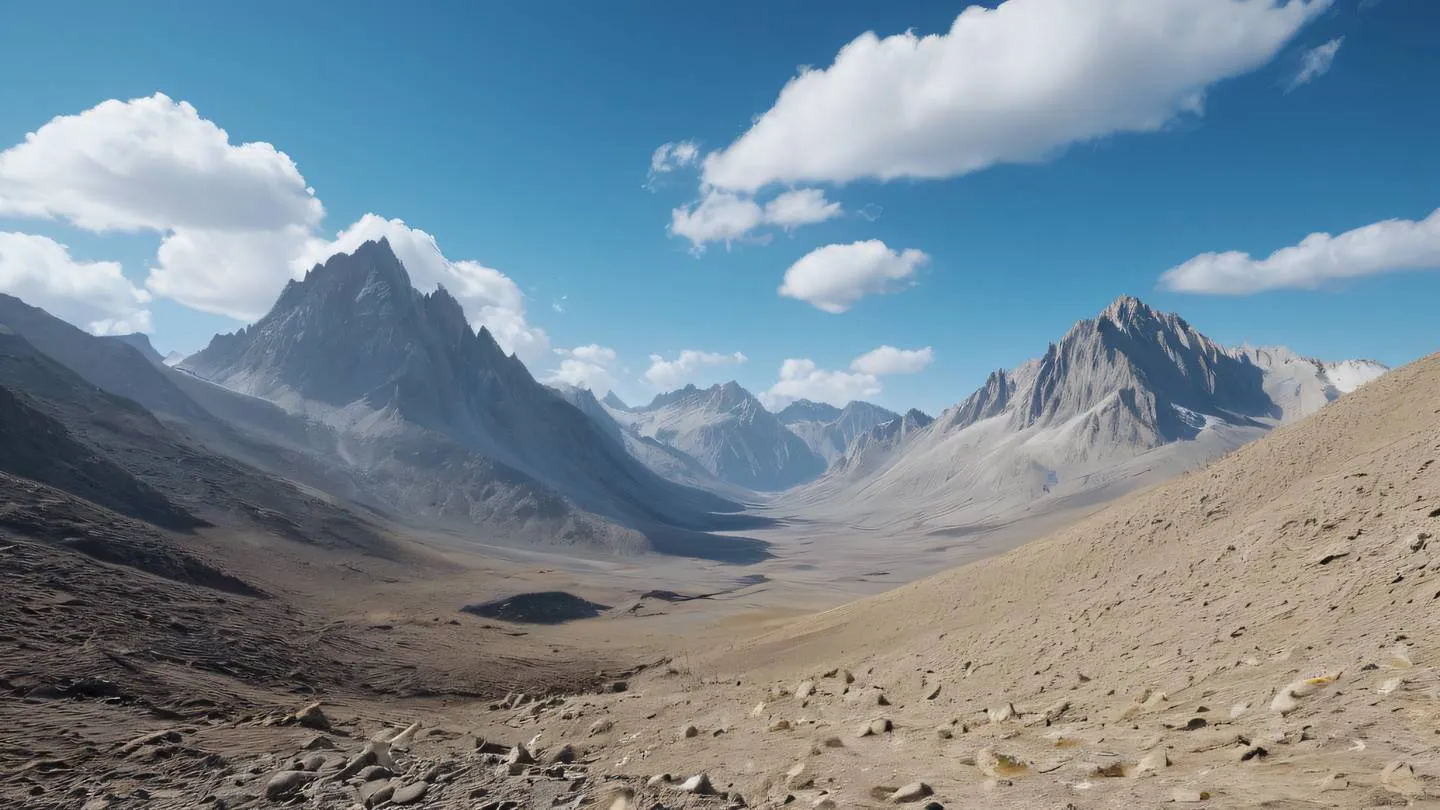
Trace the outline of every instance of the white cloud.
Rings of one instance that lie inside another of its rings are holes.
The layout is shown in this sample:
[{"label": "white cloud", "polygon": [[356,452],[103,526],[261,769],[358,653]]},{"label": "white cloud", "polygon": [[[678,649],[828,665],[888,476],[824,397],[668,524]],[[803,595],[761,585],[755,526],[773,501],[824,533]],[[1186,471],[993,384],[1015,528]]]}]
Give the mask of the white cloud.
[{"label": "white cloud", "polygon": [[120,334],[151,331],[150,294],[134,285],[122,275],[120,264],[113,262],[85,262],[73,260],[66,246],[44,236],[0,231],[0,291],[13,295],[62,319],[80,325],[96,334]]},{"label": "white cloud", "polygon": [[592,344],[571,349],[555,349],[553,353],[561,358],[559,366],[548,374],[544,381],[550,383],[560,383],[588,389],[598,396],[603,396],[615,387],[614,372],[618,354],[610,348]]},{"label": "white cloud", "polygon": [[[403,221],[368,213],[331,241],[313,243],[291,264],[295,271],[301,272],[339,252],[351,253],[365,242],[386,238],[406,269],[414,286],[422,292],[430,292],[440,284],[461,303],[473,327],[487,327],[504,350],[515,353],[529,365],[549,356],[549,338],[543,330],[528,323],[525,310],[526,297],[517,284],[502,272],[470,260],[450,260],[444,255],[432,234],[406,225]],[[278,287],[270,296],[278,294]]]},{"label": "white cloud", "polygon": [[653,190],[662,176],[667,175],[679,169],[695,165],[700,155],[698,144],[691,140],[664,143],[652,153],[646,187]]},{"label": "white cloud", "polygon": [[703,183],[723,190],[752,193],[773,183],[844,182],[860,179],[935,178],[957,176],[998,163],[1041,161],[1066,146],[1124,132],[1154,132],[1182,114],[1200,114],[1206,89],[1221,80],[1245,74],[1267,63],[1304,25],[1332,4],[1329,0],[1009,0],[993,10],[973,5],[960,13],[947,33],[921,37],[909,32],[882,38],[867,32],[841,49],[828,69],[803,70],[785,85],[772,107],[731,145],[704,157]]},{"label": "white cloud", "polygon": [[1282,288],[1317,288],[1329,282],[1396,271],[1440,269],[1440,209],[1420,221],[1393,219],[1370,224],[1335,236],[1325,233],[1311,234],[1295,245],[1279,249],[1261,260],[1239,251],[1201,254],[1165,272],[1160,279],[1161,287],[1178,292],[1241,295]]},{"label": "white cloud", "polygon": [[782,193],[766,204],[764,218],[767,223],[786,228],[792,228],[802,225],[818,223],[842,215],[842,206],[837,202],[828,201],[823,190],[814,188],[793,190]]},{"label": "white cloud", "polygon": [[[461,303],[474,327],[487,326],[501,346],[529,362],[550,356],[546,332],[527,323],[524,293],[507,275],[474,261],[446,259],[432,236],[400,221],[367,214],[330,241],[316,234],[325,210],[289,157],[266,143],[231,144],[228,134],[189,104],[158,95],[125,102],[111,99],[77,115],[56,117],[0,156],[0,215],[60,218],[89,231],[156,231],[163,237],[146,282],[149,291],[195,309],[250,322],[266,312],[286,282],[337,252],[351,252],[365,241],[387,236],[418,289],[429,292],[442,283]],[[695,161],[694,144],[671,150],[672,160]]]},{"label": "white cloud", "polygon": [[815,249],[797,261],[786,272],[779,294],[805,301],[826,312],[843,313],[866,295],[889,293],[910,285],[917,270],[929,261],[928,255],[916,248],[896,252],[877,239],[846,244],[832,244]]},{"label": "white cloud", "polygon": [[749,195],[706,188],[699,201],[672,209],[671,235],[686,237],[691,241],[693,254],[700,255],[709,243],[722,242],[728,247],[733,243],[745,241],[761,241],[769,236],[755,237],[750,234],[766,224],[788,229],[824,221],[841,215],[844,211],[839,203],[827,200],[822,189],[795,189],[780,194],[762,206]]},{"label": "white cloud", "polygon": [[163,232],[179,228],[234,231],[267,231],[298,224],[314,227],[323,218],[323,208],[304,181],[291,158],[266,143],[231,144],[227,132],[200,116],[192,105],[158,94],[126,102],[111,99],[77,115],[58,116],[26,137],[24,142],[0,153],[0,215],[67,219],[82,229],[99,232],[151,230]]},{"label": "white cloud", "polygon": [[657,389],[663,391],[670,391],[681,387],[688,382],[694,382],[703,369],[721,366],[744,364],[748,359],[744,354],[737,352],[730,354],[716,353],[686,349],[681,351],[675,360],[665,360],[663,356],[658,354],[650,355],[651,364],[644,375],[644,379]]},{"label": "white cloud", "polygon": [[840,408],[852,400],[875,396],[883,390],[879,379],[872,374],[837,371],[821,369],[810,359],[785,359],[781,367],[778,381],[760,397],[764,405],[771,410],[779,410],[799,398],[829,403]]},{"label": "white cloud", "polygon": [[1328,72],[1332,65],[1339,48],[1343,42],[1344,37],[1339,37],[1307,51],[1302,55],[1300,69],[1290,82],[1288,89],[1291,90],[1310,82]]},{"label": "white cloud", "polygon": [[761,207],[749,197],[721,191],[708,190],[699,202],[675,208],[672,212],[671,234],[689,239],[692,243],[694,253],[701,254],[707,244],[713,242],[724,242],[727,247],[734,242],[743,239],[764,221],[764,213]]},{"label": "white cloud", "polygon": [[917,350],[904,350],[888,345],[883,345],[854,359],[849,367],[854,371],[877,376],[918,373],[934,361],[934,349],[928,346]]}]

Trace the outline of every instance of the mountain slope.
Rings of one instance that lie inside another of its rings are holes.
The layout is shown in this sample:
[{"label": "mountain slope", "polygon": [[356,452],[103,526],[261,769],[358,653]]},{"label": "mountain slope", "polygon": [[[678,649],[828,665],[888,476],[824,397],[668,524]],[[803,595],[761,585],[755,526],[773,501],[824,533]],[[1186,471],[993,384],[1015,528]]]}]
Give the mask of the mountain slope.
[{"label": "mountain slope", "polygon": [[1131,297],[1119,298],[1093,319],[1080,321],[1043,355],[1010,371],[994,371],[983,386],[926,427],[907,432],[900,441],[868,442],[822,480],[789,498],[791,511],[816,511],[846,522],[874,528],[906,526],[908,530],[953,532],[983,529],[1052,511],[1085,507],[1193,467],[1256,438],[1281,422],[1297,418],[1333,398],[1324,392],[1330,384],[1322,375],[1285,377],[1296,391],[1278,400],[1275,364],[1260,364],[1252,355],[1218,345],[1175,314],[1159,313]]},{"label": "mountain slope", "polygon": [[778,413],[777,418],[790,430],[804,440],[808,447],[829,465],[846,455],[855,441],[880,426],[900,418],[900,415],[879,406],[860,401],[852,401],[842,409],[823,403],[799,400]]},{"label": "mountain slope", "polygon": [[724,482],[754,490],[781,490],[816,478],[825,468],[825,460],[811,450],[800,437],[791,432],[750,393],[734,381],[700,390],[693,385],[657,396],[648,406],[621,411],[611,409],[612,416],[636,435],[668,445],[696,460],[704,469]]},{"label": "mountain slope", "polygon": [[[716,783],[733,782],[753,803],[784,801],[783,775],[795,762],[794,731],[776,731],[778,719],[826,730],[866,729],[877,716],[889,721],[880,732],[845,735],[842,748],[802,757],[806,769],[787,787],[800,807],[826,796],[840,807],[879,806],[876,786],[924,781],[946,807],[1160,807],[1176,800],[1201,806],[1346,807],[1427,806],[1440,796],[1440,756],[1435,745],[1435,662],[1440,659],[1440,616],[1433,608],[1440,569],[1434,553],[1440,530],[1440,355],[1433,355],[1365,385],[1335,403],[1205,467],[1120,501],[1045,539],[747,639],[675,656],[710,678],[704,687],[651,674],[631,685],[644,700],[611,700],[596,708],[626,732],[613,738],[601,759],[621,763],[647,749],[649,771],[708,770]],[[686,718],[745,718],[758,702],[764,707],[698,746],[652,746],[647,741],[674,729],[678,717],[665,709],[683,702]],[[809,679],[805,701],[783,694]]]},{"label": "mountain slope", "polygon": [[[421,295],[386,241],[365,243],[352,254],[338,254],[287,286],[268,315],[244,330],[215,338],[207,348],[185,360],[181,368],[244,395],[264,399],[337,433],[346,459],[378,481],[391,504],[411,514],[510,533],[523,526],[527,540],[543,540],[549,531],[565,542],[636,548],[624,534],[642,532],[653,547],[720,555],[757,553],[754,542],[697,534],[730,524],[719,512],[735,510],[735,505],[711,494],[667,482],[629,456],[622,443],[554,391],[536,382],[518,359],[504,354],[487,330],[472,331],[458,302],[443,289]],[[594,515],[621,525],[606,530]]]}]

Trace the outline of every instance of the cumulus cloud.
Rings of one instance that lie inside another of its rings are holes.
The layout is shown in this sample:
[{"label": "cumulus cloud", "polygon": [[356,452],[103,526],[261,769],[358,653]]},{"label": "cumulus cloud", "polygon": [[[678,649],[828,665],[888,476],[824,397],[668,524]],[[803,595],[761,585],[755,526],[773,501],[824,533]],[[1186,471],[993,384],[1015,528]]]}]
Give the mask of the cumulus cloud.
[{"label": "cumulus cloud", "polygon": [[87,262],[74,260],[66,246],[44,236],[0,231],[0,291],[13,295],[62,319],[79,325],[96,334],[122,334],[151,331],[150,293],[132,284],[122,273],[121,265],[114,262]]},{"label": "cumulus cloud", "polygon": [[704,370],[715,367],[743,364],[749,359],[740,352],[728,354],[700,351],[687,349],[681,351],[674,360],[667,360],[660,354],[650,354],[651,365],[644,374],[644,379],[658,390],[667,391],[682,387],[686,383],[695,382]]},{"label": "cumulus cloud", "polygon": [[1345,38],[1339,37],[1307,51],[1302,55],[1300,68],[1289,84],[1288,89],[1293,90],[1300,86],[1308,83],[1328,72],[1332,65],[1339,48]]},{"label": "cumulus cloud", "polygon": [[472,260],[451,260],[444,255],[433,236],[402,221],[367,213],[332,241],[312,243],[293,263],[294,270],[301,272],[337,253],[350,253],[366,242],[386,238],[406,269],[414,286],[422,292],[429,292],[441,285],[460,302],[473,326],[488,328],[504,350],[518,354],[527,364],[548,358],[549,338],[543,330],[529,324],[526,317],[526,297],[517,284],[502,272]]},{"label": "cumulus cloud", "polygon": [[787,229],[820,222],[839,216],[844,212],[840,203],[829,201],[821,189],[797,189],[784,192],[769,201],[762,207],[752,196],[707,188],[699,201],[672,209],[671,234],[689,239],[692,244],[692,252],[699,256],[710,243],[722,242],[728,247],[736,242],[761,241],[769,237],[751,235],[756,229],[766,225]]},{"label": "cumulus cloud", "polygon": [[917,350],[904,350],[888,345],[883,345],[854,359],[849,367],[854,371],[877,376],[918,373],[934,361],[934,349],[928,346]]},{"label": "cumulus cloud", "polygon": [[823,311],[835,314],[844,312],[866,295],[890,293],[911,285],[916,272],[929,261],[929,256],[918,249],[892,250],[879,239],[843,244],[832,244],[815,249],[794,263],[786,272],[779,291],[781,295],[805,301]]},{"label": "cumulus cloud", "polygon": [[588,389],[598,396],[603,396],[615,387],[614,372],[618,357],[614,349],[593,344],[568,349],[556,348],[553,353],[560,358],[560,365],[545,378],[544,382],[564,384]]},{"label": "cumulus cloud", "polygon": [[[447,259],[431,234],[370,213],[328,240],[317,233],[325,209],[288,155],[265,143],[231,143],[229,135],[189,104],[158,94],[129,101],[109,100],[79,114],[56,117],[0,156],[0,215],[60,219],[89,231],[154,231],[163,237],[146,281],[148,291],[198,310],[251,322],[265,313],[286,282],[337,252],[351,252],[366,240],[388,237],[418,288],[427,292],[442,283],[462,304],[472,325],[489,327],[502,347],[529,361],[549,356],[549,341],[544,331],[527,323],[524,294],[506,274],[475,261]],[[671,160],[695,161],[694,144],[671,149]],[[90,277],[109,264],[80,265]],[[119,314],[116,323],[129,323],[140,315]]]},{"label": "cumulus cloud", "polygon": [[944,178],[972,172],[995,164],[1041,161],[1067,146],[1120,133],[1158,131],[1180,115],[1201,113],[1206,90],[1217,82],[1253,71],[1271,60],[1302,27],[1332,4],[1329,0],[1010,0],[993,9],[972,6],[959,13],[947,33],[921,37],[910,31],[883,38],[866,32],[841,49],[827,69],[804,69],[784,86],[775,102],[734,143],[703,158],[702,183],[722,190],[752,194],[771,184],[842,183],[859,179]]},{"label": "cumulus cloud", "polygon": [[882,389],[880,380],[873,374],[820,369],[811,359],[785,359],[780,369],[778,381],[761,395],[762,403],[771,410],[777,410],[799,399],[825,402],[841,408],[850,401],[878,395]]},{"label": "cumulus cloud", "polygon": [[266,142],[231,144],[227,132],[200,116],[192,105],[158,94],[126,102],[111,99],[76,115],[58,116],[26,137],[24,142],[0,153],[0,215],[67,219],[82,229],[99,232],[151,230],[163,232],[178,228],[233,231],[277,230],[294,224],[314,226],[323,218],[324,208],[304,181],[292,159]]},{"label": "cumulus cloud", "polygon": [[1393,219],[1371,224],[1333,236],[1327,233],[1313,233],[1295,245],[1283,248],[1262,259],[1237,251],[1202,254],[1166,271],[1160,278],[1160,285],[1169,290],[1192,293],[1242,295],[1283,288],[1316,288],[1331,282],[1390,272],[1413,270],[1440,269],[1440,209],[1420,221]]},{"label": "cumulus cloud", "polygon": [[827,200],[823,190],[814,188],[793,190],[782,193],[767,203],[764,210],[766,222],[783,228],[792,228],[802,225],[818,223],[839,216],[843,213],[840,203]]}]

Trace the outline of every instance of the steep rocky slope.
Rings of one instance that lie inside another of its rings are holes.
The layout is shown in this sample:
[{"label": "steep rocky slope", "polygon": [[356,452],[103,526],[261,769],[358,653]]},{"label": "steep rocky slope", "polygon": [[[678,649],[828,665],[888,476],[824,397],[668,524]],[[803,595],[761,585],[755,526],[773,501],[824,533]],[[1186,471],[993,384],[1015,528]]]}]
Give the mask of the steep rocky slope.
[{"label": "steep rocky slope", "polygon": [[789,429],[804,440],[809,447],[829,465],[846,455],[855,441],[880,426],[899,418],[900,415],[876,405],[860,401],[852,401],[842,409],[822,403],[799,400],[777,413],[777,418]]},{"label": "steep rocky slope", "polygon": [[[1204,463],[1334,399],[1341,390],[1321,374],[1298,375],[1245,351],[1228,349],[1205,336],[1177,315],[1157,312],[1133,297],[1121,297],[1094,318],[1080,321],[1043,355],[1012,370],[993,372],[983,386],[927,426],[884,442],[867,442],[823,479],[790,497],[791,508],[874,528],[900,524],[932,531],[968,531],[1060,509],[1082,508]],[[1361,374],[1347,380],[1351,388],[1373,375]]]}]

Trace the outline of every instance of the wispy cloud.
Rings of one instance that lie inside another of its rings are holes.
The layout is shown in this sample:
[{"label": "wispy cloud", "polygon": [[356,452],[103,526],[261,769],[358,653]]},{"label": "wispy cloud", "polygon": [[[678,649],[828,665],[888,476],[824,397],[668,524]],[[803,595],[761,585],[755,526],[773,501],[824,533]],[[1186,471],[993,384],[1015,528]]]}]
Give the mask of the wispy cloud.
[{"label": "wispy cloud", "polygon": [[1338,50],[1343,42],[1344,37],[1338,37],[1314,48],[1308,50],[1302,55],[1300,68],[1291,81],[1287,88],[1287,93],[1324,75],[1331,69]]}]

